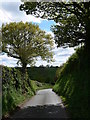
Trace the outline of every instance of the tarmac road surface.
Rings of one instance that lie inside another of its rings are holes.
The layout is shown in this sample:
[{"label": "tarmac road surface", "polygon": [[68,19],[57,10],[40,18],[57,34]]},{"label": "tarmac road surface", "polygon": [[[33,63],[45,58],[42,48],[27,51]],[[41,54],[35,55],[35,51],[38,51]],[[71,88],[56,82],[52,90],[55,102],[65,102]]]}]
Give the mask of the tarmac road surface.
[{"label": "tarmac road surface", "polygon": [[54,92],[53,93],[52,89],[42,89],[44,90],[39,90],[36,94],[35,96],[34,96],[28,101],[22,105],[20,110],[16,112],[13,116],[10,117],[14,119],[17,118],[25,118],[23,119],[28,118],[59,118],[59,120],[63,118],[68,118],[68,117],[63,104],[60,97]]}]

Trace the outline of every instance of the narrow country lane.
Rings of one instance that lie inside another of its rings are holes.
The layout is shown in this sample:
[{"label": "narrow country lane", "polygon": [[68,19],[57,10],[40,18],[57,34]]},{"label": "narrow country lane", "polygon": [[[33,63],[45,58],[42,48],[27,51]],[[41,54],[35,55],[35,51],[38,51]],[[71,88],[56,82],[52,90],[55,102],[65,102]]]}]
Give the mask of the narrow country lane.
[{"label": "narrow country lane", "polygon": [[32,97],[29,101],[23,104],[20,110],[15,113],[11,118],[15,119],[16,118],[68,118],[63,104],[62,103],[62,102],[59,96],[57,95],[56,94],[56,93],[51,90],[53,89],[42,89],[44,90],[39,90],[36,95]]}]

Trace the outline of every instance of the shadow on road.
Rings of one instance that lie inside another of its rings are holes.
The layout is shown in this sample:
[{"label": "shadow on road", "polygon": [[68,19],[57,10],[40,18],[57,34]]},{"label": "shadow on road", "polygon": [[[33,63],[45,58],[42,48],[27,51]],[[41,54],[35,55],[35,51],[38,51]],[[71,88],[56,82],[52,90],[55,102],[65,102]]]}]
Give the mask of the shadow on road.
[{"label": "shadow on road", "polygon": [[67,119],[68,118],[65,110],[62,106],[58,105],[57,106],[55,105],[46,105],[42,106],[34,106],[36,107],[32,106],[34,107],[29,107],[21,109],[20,110],[10,117],[10,118],[14,120],[18,118],[20,119],[23,118],[21,119],[34,118],[50,118],[54,119],[55,118],[59,118],[59,120],[60,120],[60,117],[62,119],[63,118]]}]

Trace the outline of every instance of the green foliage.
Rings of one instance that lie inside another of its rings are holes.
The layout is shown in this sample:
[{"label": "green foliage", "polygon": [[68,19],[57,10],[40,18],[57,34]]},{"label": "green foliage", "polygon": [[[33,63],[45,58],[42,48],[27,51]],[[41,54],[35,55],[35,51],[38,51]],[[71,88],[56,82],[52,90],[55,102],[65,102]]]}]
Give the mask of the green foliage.
[{"label": "green foliage", "polygon": [[20,69],[6,67],[2,67],[2,73],[3,71],[2,78],[2,89],[3,93],[2,98],[2,112],[3,116],[4,116],[8,114],[14,110],[15,110],[15,108],[25,100],[29,98],[34,95],[35,95],[36,91],[40,89],[49,88],[50,88],[53,86],[45,83],[41,83],[36,81],[32,81],[28,76],[27,81],[24,81],[24,85],[23,86],[21,71],[20,73]]},{"label": "green foliage", "polygon": [[37,81],[42,82],[45,83],[43,82],[53,84],[55,83],[55,76],[57,68],[51,67],[52,68],[40,67],[29,67],[31,68],[27,68],[28,73],[29,77],[33,80],[37,80]]},{"label": "green foliage", "polygon": [[57,18],[58,23],[57,25],[53,25],[51,29],[53,32],[55,36],[55,40],[58,45],[59,48],[59,46],[68,47],[68,46],[71,47],[76,46],[80,44],[85,43],[85,34],[86,36],[85,32],[85,28],[81,25],[80,24],[80,23],[76,16],[74,15],[72,15],[66,18],[63,18],[63,20],[58,20]]},{"label": "green foliage", "polygon": [[35,94],[35,92],[34,88],[33,88],[31,83],[30,82],[29,77],[28,80],[28,84],[26,80],[26,82],[24,82],[24,88],[23,90],[23,85],[21,73],[20,71],[14,68],[3,67],[2,70],[2,74],[3,72],[2,77],[2,89],[3,93],[2,98],[2,107],[3,115],[8,114],[6,113],[10,112],[15,109],[17,105],[24,101],[26,98],[30,97]]},{"label": "green foliage", "polygon": [[83,48],[77,49],[76,53],[74,53],[64,65],[59,74],[59,78],[55,85],[53,89],[54,89],[54,91],[65,98],[64,101],[66,103],[67,107],[70,112],[71,116],[71,118],[87,118],[89,117],[88,112],[88,92],[90,88],[88,88],[88,81],[90,78],[89,73],[90,75],[90,65],[87,55],[85,55],[85,51],[84,46]]},{"label": "green foliage", "polygon": [[40,17],[46,19],[54,20],[57,24],[54,26],[53,31],[55,35],[55,42],[57,43],[58,47],[61,46],[65,47],[72,46],[76,46],[81,43],[85,43],[86,48],[88,49],[87,52],[89,52],[90,38],[90,5],[90,1],[88,2],[73,2],[70,0],[69,0],[65,2],[33,2],[35,3],[24,2],[24,3],[20,5],[20,10],[26,12],[26,14],[31,14],[37,17]]},{"label": "green foliage", "polygon": [[36,91],[41,89],[52,88],[52,85],[51,84],[43,83],[33,80],[32,79],[31,83],[35,91],[36,93]]},{"label": "green foliage", "polygon": [[61,65],[61,66],[57,68],[55,77],[55,81],[56,83],[59,77],[63,67],[64,67],[64,64]]},{"label": "green foliage", "polygon": [[41,30],[38,25],[26,22],[27,23],[20,22],[16,23],[15,21],[14,23],[4,24],[2,26],[2,37],[3,35],[2,44],[2,52],[6,52],[8,55],[9,56],[13,57],[18,59],[18,64],[20,63],[22,65],[23,69],[23,74],[25,71],[25,69],[28,64],[33,65],[35,62],[37,56],[40,56],[43,60],[50,61],[52,60],[53,56],[53,54],[51,50],[52,50],[53,44],[52,36],[50,34],[46,34],[46,32]]}]

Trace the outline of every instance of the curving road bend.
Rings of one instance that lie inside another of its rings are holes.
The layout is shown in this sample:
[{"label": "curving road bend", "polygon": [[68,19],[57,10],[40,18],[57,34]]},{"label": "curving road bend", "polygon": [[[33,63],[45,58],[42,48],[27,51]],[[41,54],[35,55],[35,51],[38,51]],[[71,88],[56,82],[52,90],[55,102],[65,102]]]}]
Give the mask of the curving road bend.
[{"label": "curving road bend", "polygon": [[44,90],[39,90],[36,94],[35,96],[34,96],[27,102],[22,105],[20,110],[15,113],[11,118],[15,118],[13,119],[18,118],[68,118],[68,117],[65,110],[64,106],[61,99],[56,93],[51,90],[53,89],[42,89]]}]

